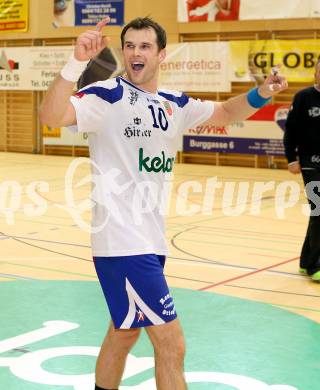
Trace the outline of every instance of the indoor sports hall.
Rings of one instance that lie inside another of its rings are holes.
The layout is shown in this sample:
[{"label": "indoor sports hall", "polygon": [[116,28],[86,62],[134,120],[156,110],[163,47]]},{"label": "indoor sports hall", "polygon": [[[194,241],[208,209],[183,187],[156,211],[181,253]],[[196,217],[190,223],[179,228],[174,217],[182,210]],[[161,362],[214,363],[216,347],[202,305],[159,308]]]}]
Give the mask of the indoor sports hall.
[{"label": "indoor sports hall", "polygon": [[[48,88],[67,62],[77,43],[77,37],[107,15],[112,19],[102,32],[110,38],[108,46],[94,61],[89,72],[83,73],[74,91],[95,81],[118,77],[124,73],[120,36],[123,25],[137,17],[150,17],[163,26],[167,34],[167,57],[160,65],[159,89],[180,91],[195,99],[223,102],[262,85],[275,69],[288,81],[288,88],[270,98],[267,103],[247,119],[224,125],[210,121],[189,128],[180,134],[173,167],[160,146],[143,159],[139,148],[139,169],[153,174],[168,173],[164,187],[154,194],[147,185],[142,190],[155,209],[159,204],[165,219],[165,237],[169,250],[164,270],[186,341],[184,368],[187,388],[193,390],[318,390],[320,379],[320,285],[316,270],[307,273],[300,259],[309,221],[313,221],[301,172],[291,173],[283,140],[293,99],[305,88],[314,88],[318,100],[306,112],[320,125],[320,66],[317,77],[317,66],[320,56],[320,1],[228,0],[164,0],[160,2],[139,0],[12,0],[0,1],[0,390],[93,390],[95,385],[95,363],[111,317],[94,266],[90,234],[93,207],[99,196],[95,191],[101,181],[114,184],[116,199],[131,182],[116,181],[118,172],[98,176],[96,163],[89,158],[88,132],[78,133],[64,126],[54,127],[42,124],[38,114]],[[144,329],[129,354],[119,390],[164,390],[156,385],[152,345]],[[173,99],[155,116],[153,96],[148,107],[154,123],[152,130],[143,130],[138,113],[119,133],[124,141],[136,146],[157,131],[166,132],[167,117],[172,115]],[[139,198],[139,187],[127,204],[138,226],[150,206]],[[136,316],[148,316],[148,312],[136,297],[133,303]],[[303,169],[317,172],[320,155],[313,154],[312,166]],[[298,130],[307,137],[309,124],[307,120]],[[312,199],[316,209],[320,204],[317,190]],[[127,104],[135,106],[134,89]],[[164,304],[164,310],[170,311],[173,306]]]}]

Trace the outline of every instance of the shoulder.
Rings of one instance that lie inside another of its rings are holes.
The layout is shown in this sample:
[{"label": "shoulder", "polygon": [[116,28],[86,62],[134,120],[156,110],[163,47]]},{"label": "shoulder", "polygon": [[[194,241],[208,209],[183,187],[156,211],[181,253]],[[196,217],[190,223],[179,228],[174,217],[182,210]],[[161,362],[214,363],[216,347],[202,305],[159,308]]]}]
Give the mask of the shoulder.
[{"label": "shoulder", "polygon": [[82,92],[94,87],[100,87],[108,89],[111,89],[115,87],[119,84],[117,78],[106,79],[108,80],[96,81],[96,82],[86,85],[86,86],[79,89],[79,93],[80,91]]},{"label": "shoulder", "polygon": [[313,94],[314,92],[314,87],[307,87],[309,88],[305,88],[297,92],[295,96],[295,99],[301,99],[307,96],[309,96]]},{"label": "shoulder", "polygon": [[77,92],[76,96],[81,97],[84,95],[92,95],[105,101],[110,103],[114,103],[122,99],[123,95],[123,87],[120,83],[118,78],[113,78],[108,80],[100,81],[96,82],[88,85]]},{"label": "shoulder", "polygon": [[162,89],[158,91],[158,95],[173,103],[175,103],[178,107],[182,108],[186,106],[189,103],[190,97],[182,92],[179,91]]}]

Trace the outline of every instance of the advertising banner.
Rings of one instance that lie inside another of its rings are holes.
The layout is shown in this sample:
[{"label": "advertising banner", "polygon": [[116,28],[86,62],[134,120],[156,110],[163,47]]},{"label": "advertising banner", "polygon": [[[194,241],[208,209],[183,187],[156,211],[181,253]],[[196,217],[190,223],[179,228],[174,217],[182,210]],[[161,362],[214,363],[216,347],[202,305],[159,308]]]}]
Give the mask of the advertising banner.
[{"label": "advertising banner", "polygon": [[266,76],[270,74],[271,68],[277,64],[281,64],[281,73],[287,78],[288,82],[312,82],[314,79],[314,69],[317,62],[320,57],[320,41],[315,39],[307,40],[266,40],[244,41],[230,41],[231,72],[230,76],[231,82],[238,82],[253,81],[262,82]]},{"label": "advertising banner", "polygon": [[238,20],[239,14],[240,0],[178,0],[178,21],[181,22],[213,21],[234,20]]},{"label": "advertising banner", "polygon": [[289,106],[276,104],[266,106],[261,109],[246,121],[236,123],[226,126],[215,126],[214,124],[207,123],[188,130],[184,135],[183,140],[183,151],[191,151],[237,153],[264,155],[284,155],[284,149],[282,140],[285,123],[289,110]]},{"label": "advertising banner", "polygon": [[113,0],[109,1],[103,0],[54,0],[54,27],[69,26],[88,26],[95,25],[102,19],[107,16],[111,18],[109,25],[124,25],[124,0]]},{"label": "advertising banner", "polygon": [[53,129],[43,128],[43,145],[60,146],[88,146],[88,133],[78,133],[71,131],[68,127],[64,127],[57,129]]},{"label": "advertising banner", "polygon": [[[228,60],[229,56],[229,44],[225,42],[207,42],[203,43],[193,43],[168,45],[168,58],[161,66],[160,81],[161,88],[188,91],[221,91],[226,92],[230,91]],[[73,49],[73,46],[50,46],[46,47],[28,47],[0,48],[0,90],[46,90],[67,61]],[[124,72],[121,49],[105,49],[81,77],[81,87],[98,80],[104,80]]]},{"label": "advertising banner", "polygon": [[29,0],[0,0],[0,31],[15,31],[26,32],[28,29],[28,14]]},{"label": "advertising banner", "polygon": [[257,1],[247,0],[241,0],[240,13],[240,20],[268,19],[299,18],[320,17],[320,2],[317,0],[292,0],[288,1],[268,0],[261,0]]},{"label": "advertising banner", "polygon": [[320,17],[320,4],[319,0],[293,0],[289,1],[269,0],[261,0],[257,1],[249,0],[178,0],[178,22],[220,21],[235,20],[250,20],[273,19],[304,18],[309,18]]},{"label": "advertising banner", "polygon": [[[160,66],[160,77],[159,84],[160,88],[179,90],[189,92],[231,92],[231,82],[247,82],[251,81],[262,82],[269,73],[274,65],[281,64],[281,73],[287,78],[288,82],[314,82],[314,66],[320,58],[320,40],[259,40],[253,41],[205,42],[170,44],[167,48],[167,58]],[[0,89],[13,90],[46,90],[68,59],[73,49],[73,46],[38,46],[36,47],[8,47],[0,48]],[[116,49],[104,50],[91,67],[90,72],[95,72],[93,76],[85,74],[84,85],[97,80],[103,80],[124,72],[121,48]]]},{"label": "advertising banner", "polygon": [[229,42],[197,42],[193,43],[184,43],[167,45],[167,58],[160,66],[160,87],[170,89],[193,92],[193,91],[202,92],[202,91],[227,92],[231,91],[231,84],[229,80]]},{"label": "advertising banner", "polygon": [[73,49],[71,46],[52,46],[50,47],[30,47],[0,48],[0,90],[47,90],[53,80],[67,61]]}]

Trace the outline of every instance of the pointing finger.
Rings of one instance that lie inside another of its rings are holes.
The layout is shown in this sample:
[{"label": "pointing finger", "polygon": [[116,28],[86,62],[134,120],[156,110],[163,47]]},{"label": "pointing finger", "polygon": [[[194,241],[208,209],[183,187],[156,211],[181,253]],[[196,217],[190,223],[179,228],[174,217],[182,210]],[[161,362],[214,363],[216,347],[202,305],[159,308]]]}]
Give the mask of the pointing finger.
[{"label": "pointing finger", "polygon": [[96,28],[95,26],[96,31],[101,32],[104,26],[110,22],[110,17],[108,16],[106,17],[99,22],[97,23]]},{"label": "pointing finger", "polygon": [[281,64],[277,64],[277,65],[271,68],[271,75],[276,76],[277,76],[280,70],[281,66]]}]

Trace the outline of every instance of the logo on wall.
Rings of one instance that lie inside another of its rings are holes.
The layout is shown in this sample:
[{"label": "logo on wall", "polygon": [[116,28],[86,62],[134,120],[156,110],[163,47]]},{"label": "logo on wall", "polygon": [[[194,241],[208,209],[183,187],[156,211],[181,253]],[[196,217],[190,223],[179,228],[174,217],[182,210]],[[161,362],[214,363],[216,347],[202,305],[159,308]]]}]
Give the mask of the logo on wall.
[{"label": "logo on wall", "polygon": [[0,70],[5,70],[9,72],[11,72],[16,69],[19,69],[19,63],[11,59],[8,59],[6,55],[4,49],[1,53],[0,60]]},{"label": "logo on wall", "polygon": [[286,121],[288,116],[289,108],[285,107],[281,107],[275,111],[275,121],[282,130],[285,131],[285,127]]}]

